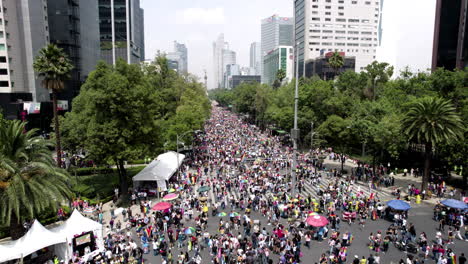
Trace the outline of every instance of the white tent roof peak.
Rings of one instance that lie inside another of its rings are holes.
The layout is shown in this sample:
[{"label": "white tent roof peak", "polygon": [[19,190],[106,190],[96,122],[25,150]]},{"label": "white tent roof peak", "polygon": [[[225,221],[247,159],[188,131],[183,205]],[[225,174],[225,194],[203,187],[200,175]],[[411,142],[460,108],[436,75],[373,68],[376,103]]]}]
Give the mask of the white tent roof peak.
[{"label": "white tent roof peak", "polygon": [[79,211],[75,209],[72,213],[69,219],[67,220],[61,225],[49,230],[58,234],[64,235],[70,240],[76,235],[86,232],[98,230],[102,229],[102,225],[88,218],[83,216]]},{"label": "white tent roof peak", "polygon": [[173,151],[169,151],[160,155],[135,176],[133,177],[133,181],[148,181],[169,180],[171,177],[177,170],[182,163],[185,157],[185,155]]},{"label": "white tent roof peak", "polygon": [[50,231],[43,226],[39,221],[35,220],[33,224],[26,234],[21,238],[2,245],[0,245],[0,262],[1,262],[13,259],[18,259],[26,256],[38,250],[48,246],[62,243],[66,242],[65,237]]}]

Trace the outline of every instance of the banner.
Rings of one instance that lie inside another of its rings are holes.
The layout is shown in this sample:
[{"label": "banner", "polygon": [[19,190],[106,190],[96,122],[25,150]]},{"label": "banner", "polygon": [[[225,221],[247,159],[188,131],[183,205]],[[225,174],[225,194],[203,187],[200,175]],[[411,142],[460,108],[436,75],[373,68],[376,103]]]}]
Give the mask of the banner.
[{"label": "banner", "polygon": [[167,191],[166,181],[164,180],[157,180],[157,185],[159,189],[159,191]]},{"label": "banner", "polygon": [[38,114],[40,113],[41,103],[38,103],[31,102],[27,103],[23,103],[23,109],[25,112],[26,110],[28,114]]},{"label": "banner", "polygon": [[57,103],[57,110],[62,111],[68,111],[69,109],[68,105],[68,101],[66,100],[58,100]]}]

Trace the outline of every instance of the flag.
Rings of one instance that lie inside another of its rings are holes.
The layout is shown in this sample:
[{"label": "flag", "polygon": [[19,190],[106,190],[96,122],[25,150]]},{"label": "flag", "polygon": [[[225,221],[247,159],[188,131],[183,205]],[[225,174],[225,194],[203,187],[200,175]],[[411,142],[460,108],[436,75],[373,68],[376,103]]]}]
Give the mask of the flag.
[{"label": "flag", "polygon": [[451,262],[452,264],[456,264],[456,257],[454,253],[451,257],[452,262],[451,260]]},{"label": "flag", "polygon": [[152,231],[152,226],[149,226],[149,227],[145,229],[145,231],[148,237],[151,237]]}]

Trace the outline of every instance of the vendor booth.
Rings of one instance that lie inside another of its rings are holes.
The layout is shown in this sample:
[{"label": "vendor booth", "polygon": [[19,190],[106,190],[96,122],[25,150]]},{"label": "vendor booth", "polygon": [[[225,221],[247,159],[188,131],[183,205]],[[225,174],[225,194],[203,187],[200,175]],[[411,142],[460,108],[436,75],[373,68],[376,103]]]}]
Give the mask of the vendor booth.
[{"label": "vendor booth", "polygon": [[83,216],[76,210],[75,210],[67,221],[64,222],[60,225],[49,230],[42,225],[39,221],[35,220],[33,224],[26,234],[18,240],[10,241],[0,245],[0,263],[20,259],[27,263],[44,263],[47,259],[51,259],[55,255],[62,259],[66,260],[66,264],[71,257],[73,252],[79,252],[80,256],[84,256],[103,249],[102,225]]},{"label": "vendor booth", "polygon": [[79,256],[84,256],[95,251],[103,250],[104,246],[103,242],[102,225],[82,215],[75,209],[68,220],[67,220],[61,225],[51,229],[52,232],[58,234],[66,239],[67,243],[63,244],[59,244],[55,246],[55,254],[62,259],[70,259],[74,252],[78,252]]},{"label": "vendor booth", "polygon": [[[47,248],[59,244],[65,244],[66,238],[45,228],[39,221],[35,220],[32,226],[24,236],[17,240],[11,241],[0,245],[0,263],[17,259],[24,259],[29,255],[34,253],[34,256],[28,257],[31,259],[30,263],[39,263],[40,259],[44,257],[42,256],[47,254],[46,258],[52,257],[51,252],[51,248]],[[37,253],[35,252],[40,250],[43,250]]]},{"label": "vendor booth", "polygon": [[134,186],[137,186],[151,196],[157,194],[158,187],[160,191],[167,191],[166,181],[170,179],[180,166],[185,158],[185,155],[175,152],[171,151],[160,155],[135,176],[133,178]]}]

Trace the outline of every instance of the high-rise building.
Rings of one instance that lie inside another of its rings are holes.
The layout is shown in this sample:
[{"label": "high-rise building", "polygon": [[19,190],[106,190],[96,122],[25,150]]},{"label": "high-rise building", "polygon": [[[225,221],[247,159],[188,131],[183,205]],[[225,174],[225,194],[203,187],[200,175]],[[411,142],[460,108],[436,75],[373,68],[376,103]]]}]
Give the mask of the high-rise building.
[{"label": "high-rise building", "polygon": [[260,42],[252,42],[250,48],[250,68],[255,70],[255,72],[252,72],[252,75],[260,74],[261,64],[262,63],[261,56],[261,46]]},{"label": "high-rise building", "polygon": [[[176,41],[174,41],[174,51],[172,52],[167,53],[166,57],[170,60],[173,61],[177,61],[177,68],[174,69],[178,71],[178,72],[182,74],[186,74],[188,72],[187,67],[187,49],[185,45],[186,44],[181,44]],[[172,65],[176,65],[173,62]]]},{"label": "high-rise building", "polygon": [[[400,0],[392,0],[390,1],[381,1],[380,13],[378,31],[378,45],[376,53],[376,60],[380,62],[386,62],[394,67],[394,77],[398,77],[402,71],[407,69],[413,72],[426,72],[431,70],[434,33],[435,15],[436,0],[414,0],[410,1]],[[420,12],[414,12],[414,10],[420,10]],[[400,7],[405,6],[405,8]]]},{"label": "high-rise building", "polygon": [[92,0],[85,3],[77,0],[64,1],[58,0],[47,0],[48,4],[48,14],[50,42],[55,44],[67,54],[74,67],[70,75],[70,79],[65,82],[65,88],[58,96],[59,99],[70,101],[79,94],[80,88],[86,77],[95,67],[99,58],[100,52],[99,47],[98,4],[97,0]]},{"label": "high-rise building", "polygon": [[[261,67],[263,67],[263,60],[266,55],[271,51],[281,46],[293,46],[294,28],[294,22],[293,18],[285,17],[280,17],[276,14],[261,21],[261,54],[262,58]],[[262,82],[264,75],[263,68],[261,69],[262,75]]]},{"label": "high-rise building", "polygon": [[303,70],[307,60],[314,59],[318,57],[325,52],[334,51],[345,52],[347,56],[351,56],[356,58],[356,71],[361,71],[370,63],[375,60],[378,35],[378,23],[380,7],[380,0],[355,0],[351,1],[339,0],[315,1],[317,0],[294,0],[295,24],[295,42],[298,44],[299,74],[303,76]]},{"label": "high-rise building", "polygon": [[236,64],[236,53],[229,49],[229,44],[224,41],[224,34],[220,34],[217,40],[213,44],[213,72],[214,88],[222,88],[226,87],[226,66],[232,64]]},{"label": "high-rise building", "polygon": [[37,56],[40,49],[44,47],[49,41],[49,35],[47,13],[47,2],[33,0],[19,1],[9,0],[0,2],[0,107],[6,111],[6,115],[11,118],[16,118],[16,112],[9,112],[10,104],[22,101],[28,101],[41,102],[50,100],[48,91],[42,87],[41,80],[37,78],[32,66],[35,56]]},{"label": "high-rise building", "polygon": [[439,67],[443,67],[449,70],[458,69],[462,69],[468,66],[468,0],[437,0],[436,5],[435,23],[433,44],[432,71]]},{"label": "high-rise building", "polygon": [[[127,35],[129,35],[130,43],[130,63],[139,63],[145,60],[144,47],[144,26],[143,22],[144,16],[144,12],[142,8],[140,8],[140,0],[113,0],[114,10],[115,51],[116,59],[121,58],[127,61]],[[111,0],[99,0],[99,21],[101,53],[101,58],[109,64],[113,64],[112,37],[112,23]],[[129,23],[129,34],[127,34],[127,23]],[[127,9],[130,11],[127,17]]]},{"label": "high-rise building", "polygon": [[215,88],[219,88],[223,87],[222,82],[223,84],[223,73],[224,75],[223,66],[223,52],[225,45],[224,36],[225,35],[221,33],[215,42],[213,42],[213,87]]},{"label": "high-rise building", "polygon": [[293,77],[294,68],[293,61],[293,46],[279,46],[279,47],[271,51],[265,56],[263,62],[264,76],[262,82],[272,86],[276,78],[277,72],[281,69],[285,71],[286,75],[285,81],[291,80]]},{"label": "high-rise building", "polygon": [[184,73],[188,73],[188,55],[187,48],[185,44],[178,43],[177,41],[174,41],[174,51],[180,53],[180,57],[179,72]]},{"label": "high-rise building", "polygon": [[227,63],[226,68],[224,75],[224,88],[231,89],[229,88],[233,88],[230,86],[232,77],[234,75],[240,75],[241,71],[240,70],[240,66],[237,64],[228,64]]},{"label": "high-rise building", "polygon": [[[223,52],[223,86],[221,87],[228,88],[229,79],[228,79],[230,75],[234,75],[230,72],[235,70],[235,74],[239,74],[240,70],[240,66],[236,64],[236,54],[235,52],[228,49],[224,49]],[[230,48],[227,45],[226,48]]]}]

